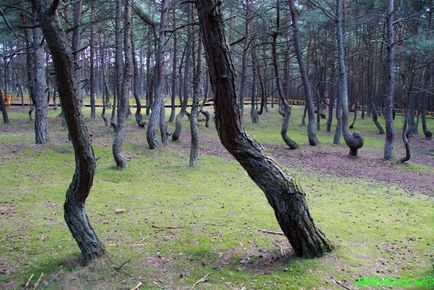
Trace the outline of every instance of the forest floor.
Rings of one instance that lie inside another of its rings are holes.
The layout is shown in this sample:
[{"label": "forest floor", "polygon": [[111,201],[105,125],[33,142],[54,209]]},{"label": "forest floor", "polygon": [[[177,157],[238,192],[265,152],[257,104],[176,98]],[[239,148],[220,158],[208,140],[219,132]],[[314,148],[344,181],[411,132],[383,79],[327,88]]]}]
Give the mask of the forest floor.
[{"label": "forest floor", "polygon": [[[50,142],[43,146],[33,145],[33,126],[21,108],[13,108],[10,113],[11,125],[0,124],[0,289],[21,289],[32,274],[31,288],[42,272],[41,289],[129,289],[142,281],[144,289],[191,289],[195,282],[206,276],[205,282],[196,285],[196,289],[345,289],[357,289],[356,280],[365,277],[422,279],[433,276],[434,258],[434,141],[427,141],[418,136],[412,138],[413,155],[410,164],[399,164],[397,160],[381,161],[384,136],[377,134],[371,120],[359,120],[354,128],[365,136],[365,147],[361,149],[359,158],[349,158],[345,145],[330,145],[333,135],[324,131],[324,123],[318,134],[321,144],[315,148],[308,145],[304,127],[300,125],[301,108],[294,108],[289,135],[302,146],[299,150],[288,150],[280,139],[280,116],[274,111],[261,116],[258,124],[251,124],[249,115],[244,116],[247,130],[302,186],[306,192],[311,212],[318,225],[336,245],[336,249],[324,257],[312,260],[296,258],[284,236],[267,234],[261,230],[280,232],[273,213],[262,192],[220,144],[213,124],[206,129],[200,121],[200,162],[197,168],[188,168],[189,132],[186,119],[181,140],[161,149],[150,151],[146,145],[145,132],[130,119],[124,150],[130,158],[128,169],[122,172],[115,170],[111,152],[112,128],[104,127],[101,119],[88,120],[98,164],[94,185],[87,203],[87,210],[93,225],[108,250],[108,257],[85,267],[79,266],[79,251],[63,220],[62,205],[74,168],[73,150],[56,112],[50,111]],[[400,138],[401,117],[396,118],[396,155],[404,154]],[[434,120],[429,120],[429,128],[434,131]],[[431,289],[414,285],[408,289]]]}]

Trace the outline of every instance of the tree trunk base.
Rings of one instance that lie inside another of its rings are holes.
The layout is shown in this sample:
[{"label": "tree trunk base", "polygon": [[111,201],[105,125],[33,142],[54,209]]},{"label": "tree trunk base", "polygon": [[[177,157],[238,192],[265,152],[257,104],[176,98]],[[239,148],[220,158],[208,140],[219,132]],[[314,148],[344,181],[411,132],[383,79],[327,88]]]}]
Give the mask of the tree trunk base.
[{"label": "tree trunk base", "polygon": [[82,264],[87,265],[91,261],[97,258],[105,255],[105,249],[91,225],[86,212],[84,204],[76,200],[74,200],[69,197],[68,196],[64,205],[64,217],[67,225],[71,232],[73,237],[76,241],[81,251],[82,255]]}]

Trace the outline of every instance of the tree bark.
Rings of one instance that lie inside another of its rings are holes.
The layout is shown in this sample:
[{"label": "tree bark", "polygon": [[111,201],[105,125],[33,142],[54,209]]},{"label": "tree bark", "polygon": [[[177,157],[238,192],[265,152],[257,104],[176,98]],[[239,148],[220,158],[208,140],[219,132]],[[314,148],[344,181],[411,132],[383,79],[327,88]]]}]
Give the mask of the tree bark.
[{"label": "tree bark", "polygon": [[129,104],[128,101],[129,91],[131,80],[131,58],[132,53],[131,44],[131,0],[125,0],[124,13],[124,71],[121,89],[121,93],[118,100],[117,121],[115,128],[112,150],[117,169],[121,170],[127,168],[127,160],[122,151],[122,146],[124,142],[126,127],[126,122]]},{"label": "tree bark", "polygon": [[[169,118],[169,122],[173,122],[175,119],[176,108],[175,108],[177,80],[177,48],[178,50],[177,43],[177,36],[175,31],[173,34],[173,43],[172,64],[172,74],[171,95],[171,112]],[[173,0],[172,5],[172,15],[173,27],[176,27],[176,0]]]},{"label": "tree bark", "polygon": [[276,31],[272,35],[272,59],[275,78],[277,89],[278,94],[280,101],[282,105],[283,115],[283,119],[281,129],[281,135],[284,141],[290,149],[295,149],[300,148],[298,144],[290,138],[289,138],[287,134],[290,115],[291,109],[289,104],[283,92],[281,84],[277,56],[277,38],[279,34],[280,24],[280,9],[279,0],[276,3]]},{"label": "tree bark", "polygon": [[2,113],[3,121],[5,124],[8,123],[9,123],[9,119],[8,114],[5,103],[4,102],[4,96],[0,89],[0,109]]},{"label": "tree bark", "polygon": [[336,0],[336,20],[337,24],[336,33],[338,45],[338,54],[339,76],[339,94],[341,103],[342,113],[342,126],[343,134],[345,141],[350,150],[349,156],[357,156],[358,152],[358,149],[362,148],[364,142],[362,136],[357,131],[351,134],[349,130],[348,119],[349,112],[348,105],[348,76],[345,58],[344,24],[343,9],[341,0]]},{"label": "tree bark", "polygon": [[313,103],[312,88],[308,76],[307,70],[302,51],[300,41],[298,25],[296,17],[296,13],[295,9],[294,0],[288,0],[288,4],[290,9],[290,13],[292,22],[293,38],[297,59],[299,65],[300,75],[301,75],[304,88],[305,95],[306,105],[308,116],[308,125],[307,130],[309,142],[310,146],[315,146],[320,143],[316,136],[315,129],[315,117]]},{"label": "tree bark", "polygon": [[64,207],[64,214],[65,220],[69,228],[81,251],[84,263],[87,263],[96,258],[104,255],[105,251],[104,247],[91,225],[85,209],[85,202],[88,196],[92,186],[96,167],[96,163],[90,138],[80,107],[80,101],[76,89],[76,82],[73,71],[73,60],[71,51],[66,40],[66,36],[61,27],[59,19],[50,6],[47,0],[31,0],[36,9],[41,27],[51,53],[53,59],[56,75],[57,85],[62,106],[74,150],[76,167],[72,182],[66,194],[66,199]]},{"label": "tree bark", "polygon": [[96,114],[95,93],[95,73],[94,64],[95,56],[94,58],[95,53],[94,28],[93,22],[95,17],[94,14],[94,4],[92,3],[90,4],[91,8],[90,15],[91,13],[90,28],[90,41],[89,39],[90,54],[89,58],[90,64],[90,78],[89,76],[90,84],[90,96],[91,114],[91,118],[96,118]]},{"label": "tree bark", "polygon": [[389,160],[392,158],[394,146],[394,137],[393,114],[393,108],[395,89],[395,74],[394,45],[394,16],[393,18],[394,10],[394,0],[388,0],[387,12],[386,16],[387,18],[387,90],[385,114],[385,124],[386,132],[384,150],[384,159]]},{"label": "tree bark", "polygon": [[[162,7],[160,23],[159,38],[156,59],[155,93],[155,97],[154,101],[152,105],[152,110],[147,130],[147,141],[150,149],[154,149],[159,147],[163,144],[167,144],[167,133],[165,116],[164,111],[164,106],[163,83],[164,79],[163,73],[164,55],[163,51],[166,40],[166,29],[168,10],[168,0],[162,0]],[[160,127],[160,131],[162,139],[162,144],[156,136],[157,125],[161,126]]]},{"label": "tree bark", "polygon": [[198,44],[196,60],[196,68],[194,74],[193,89],[192,102],[192,106],[190,116],[191,142],[190,152],[189,167],[197,167],[198,163],[198,149],[199,138],[198,123],[198,119],[199,109],[198,111],[201,78],[202,70],[202,40],[199,34],[198,40]]},{"label": "tree bark", "polygon": [[134,98],[136,103],[136,107],[135,118],[136,122],[139,127],[144,127],[145,125],[141,111],[142,107],[139,94],[139,84],[140,86],[139,77],[139,71],[137,63],[136,54],[135,40],[134,39],[133,33],[131,33],[131,50],[132,54],[133,76],[133,82],[132,89]]},{"label": "tree bark", "polygon": [[[44,58],[43,39],[41,28],[37,27],[32,29],[33,35],[33,41],[32,45],[33,55],[33,71],[32,75],[33,91],[33,99],[35,110],[35,120],[34,124],[35,136],[35,144],[43,144],[47,142],[49,138],[48,131],[48,100],[45,94],[46,84],[45,70],[44,66],[45,62]],[[33,23],[37,23],[37,19],[36,11],[32,11]]]},{"label": "tree bark", "polygon": [[202,0],[196,2],[204,43],[214,97],[215,115],[215,123],[221,141],[224,146],[244,168],[252,179],[264,192],[270,204],[273,208],[278,222],[293,248],[296,255],[306,257],[318,257],[332,250],[332,244],[316,226],[309,212],[304,193],[292,177],[283,171],[274,160],[266,156],[262,146],[247,135],[244,129],[239,107],[235,86],[235,72],[232,60],[224,33],[222,17],[219,6],[221,2],[214,0]]},{"label": "tree bark", "polygon": [[[178,114],[175,119],[175,129],[172,135],[172,140],[175,141],[179,140],[182,128],[182,121],[186,113],[189,92],[188,87],[188,83],[190,80],[190,73],[191,51],[192,29],[191,24],[187,28],[187,37],[185,55],[185,61],[183,79],[183,95],[180,112]],[[187,10],[188,16],[188,22],[192,24],[193,18],[193,8],[190,4]],[[181,94],[181,88],[180,91]]]}]

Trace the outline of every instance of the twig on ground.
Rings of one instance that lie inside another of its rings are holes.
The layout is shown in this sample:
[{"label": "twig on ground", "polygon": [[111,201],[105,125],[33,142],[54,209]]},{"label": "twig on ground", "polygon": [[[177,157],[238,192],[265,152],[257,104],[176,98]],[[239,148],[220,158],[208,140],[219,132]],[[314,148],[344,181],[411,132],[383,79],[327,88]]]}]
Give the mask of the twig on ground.
[{"label": "twig on ground", "polygon": [[142,282],[139,282],[135,287],[130,290],[137,290],[142,286]]},{"label": "twig on ground", "polygon": [[63,274],[64,270],[62,269],[57,273],[48,281],[43,284],[46,286],[52,282],[52,281],[56,280]]},{"label": "twig on ground", "polygon": [[178,229],[183,228],[182,224],[181,226],[162,226],[152,225],[153,228],[165,230],[163,229]]},{"label": "twig on ground", "polygon": [[191,289],[192,290],[199,284],[205,282],[206,282],[208,277],[211,273],[206,274],[204,277],[203,277],[194,283]]},{"label": "twig on ground", "polygon": [[30,285],[32,279],[34,275],[35,274],[31,274],[30,278],[28,279],[23,289],[28,289],[28,288]]},{"label": "twig on ground", "polygon": [[268,234],[276,235],[280,235],[284,236],[284,233],[280,232],[273,231],[267,230],[259,229],[260,232]]},{"label": "twig on ground", "polygon": [[38,279],[35,283],[33,288],[36,289],[37,289],[44,276],[44,274],[42,271]]},{"label": "twig on ground", "polygon": [[119,266],[115,266],[113,267],[115,271],[117,271],[121,270],[122,267],[131,261],[131,258],[129,259],[124,262]]},{"label": "twig on ground", "polygon": [[341,282],[336,280],[333,278],[332,277],[332,281],[343,288],[348,290],[352,290],[353,289],[347,286]]}]

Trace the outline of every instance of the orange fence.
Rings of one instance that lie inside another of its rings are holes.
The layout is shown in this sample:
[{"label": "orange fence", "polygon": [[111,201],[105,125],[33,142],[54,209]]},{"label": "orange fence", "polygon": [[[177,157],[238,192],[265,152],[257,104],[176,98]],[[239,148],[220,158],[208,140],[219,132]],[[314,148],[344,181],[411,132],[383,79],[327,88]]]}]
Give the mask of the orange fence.
[{"label": "orange fence", "polygon": [[[6,106],[21,106],[21,98],[17,96],[14,96],[7,94],[4,97],[4,101]],[[305,106],[305,100],[297,99],[289,99],[288,101],[290,105],[299,106]],[[404,115],[404,110],[399,108],[395,108],[396,114],[400,115]],[[30,104],[30,96],[24,96],[24,105]],[[96,106],[102,106],[102,99],[97,97],[96,102]],[[90,101],[88,98],[84,98],[84,106],[90,106]],[[434,112],[427,111],[426,113],[427,117],[434,118]],[[245,105],[250,105],[251,101],[250,97],[245,97]],[[205,106],[213,106],[213,100],[211,99],[206,102]],[[130,102],[131,106],[134,107],[134,102],[131,97]],[[261,102],[260,101],[260,97],[258,95],[257,99],[257,103]],[[273,103],[278,104],[278,99]],[[165,106],[170,107],[167,103],[167,101]],[[181,106],[178,103],[176,106],[177,107]],[[270,99],[268,103],[270,105]],[[367,109],[365,106],[365,112]],[[178,97],[176,100],[178,101]],[[112,101],[112,96],[111,99]]]}]

